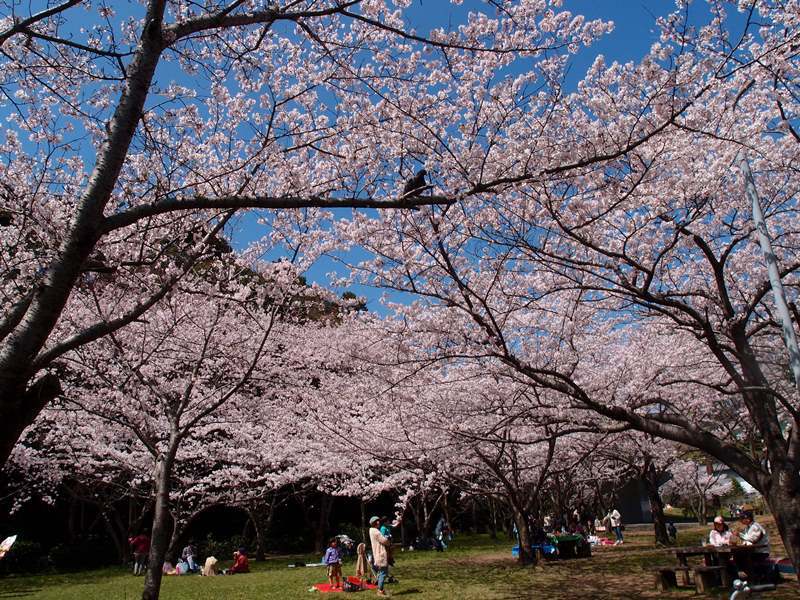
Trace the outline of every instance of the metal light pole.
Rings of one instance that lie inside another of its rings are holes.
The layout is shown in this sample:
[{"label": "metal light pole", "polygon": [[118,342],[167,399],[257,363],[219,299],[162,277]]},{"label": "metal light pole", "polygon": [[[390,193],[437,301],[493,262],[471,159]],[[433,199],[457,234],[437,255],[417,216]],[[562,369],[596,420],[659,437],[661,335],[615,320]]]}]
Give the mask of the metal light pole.
[{"label": "metal light pole", "polygon": [[774,254],[761,207],[753,176],[744,152],[740,151],[737,157],[738,165],[745,179],[745,191],[752,204],[753,218],[755,224],[759,242],[767,266],[769,278],[773,292],[777,315],[781,325],[785,344],[788,350],[790,367],[794,378],[796,387],[800,390],[800,351],[788,307],[776,258]]}]

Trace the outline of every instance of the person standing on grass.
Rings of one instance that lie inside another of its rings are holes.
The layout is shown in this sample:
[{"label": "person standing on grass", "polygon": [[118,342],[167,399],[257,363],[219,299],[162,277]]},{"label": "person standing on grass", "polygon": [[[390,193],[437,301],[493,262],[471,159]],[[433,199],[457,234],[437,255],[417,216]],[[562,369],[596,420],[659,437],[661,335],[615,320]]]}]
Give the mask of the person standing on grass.
[{"label": "person standing on grass", "polygon": [[622,531],[622,518],[620,512],[616,508],[612,508],[609,512],[607,516],[610,526],[614,533],[616,538],[615,545],[620,545],[624,543],[624,537]]},{"label": "person standing on grass", "polygon": [[134,559],[134,567],[133,574],[138,576],[144,574],[146,570],[148,557],[151,543],[148,529],[144,529],[139,535],[129,538],[129,545],[132,547]]},{"label": "person standing on grass", "polygon": [[670,521],[667,525],[667,533],[670,543],[676,543],[677,539],[677,529],[674,522]]},{"label": "person standing on grass", "polygon": [[377,574],[378,596],[385,596],[384,586],[388,571],[388,549],[391,542],[379,531],[380,519],[378,516],[372,516],[369,521],[370,527],[369,534],[372,550],[374,564],[377,570]]},{"label": "person standing on grass", "polygon": [[342,575],[341,554],[338,545],[338,541],[335,537],[330,539],[329,544],[323,559],[323,563],[327,566],[327,573],[330,585],[334,589],[338,589],[342,587]]}]

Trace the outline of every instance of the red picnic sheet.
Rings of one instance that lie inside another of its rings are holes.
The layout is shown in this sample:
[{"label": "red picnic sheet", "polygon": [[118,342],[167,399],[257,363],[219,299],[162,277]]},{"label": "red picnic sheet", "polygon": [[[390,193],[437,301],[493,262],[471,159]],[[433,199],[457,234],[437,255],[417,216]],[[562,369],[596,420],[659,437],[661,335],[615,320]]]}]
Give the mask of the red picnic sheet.
[{"label": "red picnic sheet", "polygon": [[[343,591],[341,587],[337,588],[333,588],[329,583],[320,583],[312,585],[316,590],[323,593],[338,593]],[[353,584],[359,585],[366,590],[377,589],[376,585],[368,583],[366,581],[353,576],[345,578]]]}]

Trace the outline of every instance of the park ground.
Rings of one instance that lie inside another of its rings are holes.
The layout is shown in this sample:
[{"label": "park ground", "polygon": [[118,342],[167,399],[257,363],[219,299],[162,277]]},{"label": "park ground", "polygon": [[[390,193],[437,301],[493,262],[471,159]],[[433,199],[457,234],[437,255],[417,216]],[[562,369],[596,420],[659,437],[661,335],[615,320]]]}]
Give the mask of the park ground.
[{"label": "park ground", "polygon": [[[654,591],[651,570],[653,566],[674,564],[675,560],[669,549],[654,547],[650,528],[629,528],[624,546],[596,548],[591,559],[551,562],[532,568],[519,568],[510,556],[511,542],[505,539],[492,540],[487,536],[458,536],[447,552],[398,552],[395,574],[399,582],[386,586],[391,596],[413,600],[534,599],[565,600],[575,598],[602,599],[701,598],[691,590],[685,589],[669,594]],[[325,582],[325,571],[321,568],[288,568],[289,564],[299,560],[318,561],[319,557],[288,557],[284,556],[253,564],[254,572],[248,575],[210,578],[195,576],[165,577],[162,593],[163,600],[201,600],[310,599],[323,596],[309,589],[314,583]],[[0,599],[59,600],[134,600],[140,596],[142,581],[121,568],[77,573],[0,578]],[[800,587],[794,580],[785,580],[776,591],[764,594],[764,600],[800,599]],[[680,527],[678,541],[679,545],[694,545],[708,528]],[[773,541],[772,555],[785,555],[771,520],[765,519]],[[354,562],[344,564],[345,575],[354,572]],[[374,591],[358,592],[357,597],[375,597]],[[720,593],[703,598],[726,598],[728,594]]]}]

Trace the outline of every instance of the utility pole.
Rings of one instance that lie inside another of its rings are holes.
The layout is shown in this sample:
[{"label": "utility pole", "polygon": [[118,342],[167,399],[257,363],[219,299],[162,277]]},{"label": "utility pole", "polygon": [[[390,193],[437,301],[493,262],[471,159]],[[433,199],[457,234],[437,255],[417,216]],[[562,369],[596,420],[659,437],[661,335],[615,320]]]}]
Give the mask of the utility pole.
[{"label": "utility pole", "polygon": [[773,251],[756,187],[746,156],[741,150],[737,157],[738,165],[744,177],[746,195],[752,204],[753,218],[758,238],[767,267],[769,279],[772,287],[777,315],[782,328],[783,338],[789,354],[789,364],[795,381],[795,385],[800,391],[800,351],[789,311],[776,257]]}]

